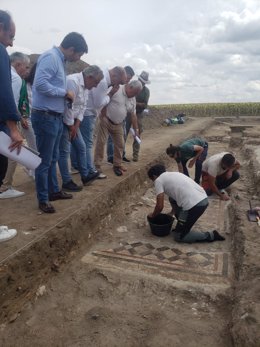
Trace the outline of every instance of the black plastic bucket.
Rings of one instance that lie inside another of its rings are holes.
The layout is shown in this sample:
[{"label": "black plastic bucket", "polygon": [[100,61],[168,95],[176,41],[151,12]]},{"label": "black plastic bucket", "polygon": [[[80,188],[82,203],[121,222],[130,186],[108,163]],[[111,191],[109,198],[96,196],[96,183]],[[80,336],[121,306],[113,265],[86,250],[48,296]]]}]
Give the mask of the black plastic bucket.
[{"label": "black plastic bucket", "polygon": [[156,235],[157,236],[165,236],[169,235],[171,230],[174,219],[175,218],[171,216],[166,214],[161,213],[154,218],[147,217],[147,219],[149,223],[152,234]]}]

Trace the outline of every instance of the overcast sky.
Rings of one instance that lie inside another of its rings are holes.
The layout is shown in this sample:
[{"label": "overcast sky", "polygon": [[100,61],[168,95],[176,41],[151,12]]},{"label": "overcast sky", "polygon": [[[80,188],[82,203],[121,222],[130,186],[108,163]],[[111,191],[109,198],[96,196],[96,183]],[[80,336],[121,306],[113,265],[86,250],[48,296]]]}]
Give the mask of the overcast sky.
[{"label": "overcast sky", "polygon": [[89,46],[89,53],[83,57],[86,62],[104,67],[112,67],[116,65],[131,65],[138,75],[143,70],[149,71],[151,83],[149,87],[151,93],[150,104],[208,102],[236,102],[259,101],[260,95],[260,0],[111,0],[1,0],[0,5],[1,9],[9,11],[12,15],[17,28],[14,46],[10,51],[21,51],[25,53],[40,53],[55,45],[59,45],[64,36],[71,31],[77,31],[83,34]]}]

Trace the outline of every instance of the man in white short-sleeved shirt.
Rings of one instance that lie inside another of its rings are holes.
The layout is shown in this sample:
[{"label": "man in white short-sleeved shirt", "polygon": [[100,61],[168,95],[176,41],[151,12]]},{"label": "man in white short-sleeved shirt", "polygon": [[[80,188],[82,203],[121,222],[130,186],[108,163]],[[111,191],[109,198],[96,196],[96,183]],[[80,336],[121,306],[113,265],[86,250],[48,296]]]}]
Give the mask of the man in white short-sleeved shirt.
[{"label": "man in white short-sleeved shirt", "polygon": [[216,230],[205,232],[192,231],[191,228],[208,207],[208,200],[207,195],[203,188],[200,186],[189,177],[179,172],[166,172],[165,166],[157,164],[151,167],[148,171],[148,176],[154,183],[156,194],[156,205],[153,212],[147,216],[152,219],[161,213],[164,207],[164,194],[168,195],[172,208],[172,212],[176,217],[178,221],[177,225],[174,231],[174,237],[175,241],[188,243],[197,242],[210,242],[224,239]]},{"label": "man in white short-sleeved shirt", "polygon": [[125,170],[122,165],[122,160],[124,145],[124,136],[122,124],[127,116],[127,113],[131,113],[133,127],[135,131],[135,135],[139,136],[137,127],[136,106],[135,97],[143,87],[140,81],[132,81],[127,84],[120,85],[118,91],[112,96],[110,101],[106,107],[102,109],[99,122],[97,126],[97,135],[94,156],[94,162],[97,169],[99,170],[104,156],[104,147],[107,142],[108,135],[111,136],[114,146],[113,168],[114,172],[117,176],[121,176]]},{"label": "man in white short-sleeved shirt", "polygon": [[229,186],[239,178],[239,174],[238,170],[240,166],[240,164],[232,154],[228,152],[221,152],[210,157],[205,161],[203,162],[202,169],[202,187],[206,190],[207,195],[211,195],[213,193],[217,194],[221,200],[229,200],[229,196],[223,191],[221,191]]}]

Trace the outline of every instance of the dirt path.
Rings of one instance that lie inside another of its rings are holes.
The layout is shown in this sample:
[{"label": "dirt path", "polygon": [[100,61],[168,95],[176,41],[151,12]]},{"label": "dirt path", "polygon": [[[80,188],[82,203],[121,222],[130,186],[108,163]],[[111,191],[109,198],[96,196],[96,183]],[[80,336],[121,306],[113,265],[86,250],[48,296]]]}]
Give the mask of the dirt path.
[{"label": "dirt path", "polygon": [[[145,171],[144,163],[151,163],[155,158],[166,159],[160,155],[168,144],[201,132],[203,128],[207,128],[206,138],[210,141],[209,154],[214,154],[229,147],[230,129],[228,125],[216,125],[210,127],[211,119],[196,119],[178,128],[164,128],[146,131],[140,164],[131,163],[126,176],[122,178],[114,177],[108,165],[103,167],[109,175],[109,180],[96,182],[81,193],[73,200],[73,204],[56,204],[59,209],[56,218],[37,214],[30,182],[19,176],[19,187],[28,189],[28,195],[15,202],[16,217],[11,219],[11,202],[7,200],[9,215],[4,216],[4,223],[12,223],[20,232],[14,244],[9,243],[6,248],[1,245],[1,256],[7,258],[1,267],[0,275],[4,273],[6,263],[9,271],[14,257],[8,258],[15,251],[29,243],[26,249],[30,252],[34,271],[29,267],[27,272],[23,270],[24,281],[15,277],[13,268],[13,277],[19,294],[26,287],[25,296],[31,299],[21,313],[14,312],[8,319],[14,323],[3,323],[0,327],[0,345],[7,346],[177,346],[232,346],[234,341],[231,332],[234,307],[234,286],[242,263],[234,258],[234,242],[238,242],[236,230],[246,227],[253,231],[256,226],[248,224],[242,216],[238,222],[235,211],[245,210],[251,185],[244,177],[232,188],[232,203],[219,203],[218,199],[212,198],[207,212],[195,226],[202,231],[217,228],[226,237],[226,241],[220,243],[185,245],[176,244],[170,235],[164,238],[158,238],[150,234],[145,216],[153,209],[155,196],[149,181],[142,177]],[[81,244],[68,247],[68,251],[60,250],[60,254],[67,258],[67,264],[56,264],[50,277],[50,271],[41,272],[37,257],[45,252],[54,261],[51,252],[46,246],[45,238],[54,243],[53,249],[57,252],[57,231],[67,239],[71,237],[68,230],[73,230],[72,238]],[[100,194],[104,200],[107,192],[108,198],[100,208],[99,223],[83,218],[81,212],[88,211],[88,205],[96,206],[100,200],[95,200]],[[121,182],[115,196],[109,195],[107,186],[114,187]],[[74,230],[75,218],[80,219],[81,230]],[[24,217],[23,208],[28,203],[31,211]],[[254,301],[255,288],[249,300]],[[245,318],[254,315],[251,310]],[[40,271],[36,281],[35,271]],[[242,153],[237,153],[243,162]],[[27,285],[32,280],[31,290]],[[249,335],[252,339],[252,347],[255,337]],[[177,169],[173,163],[171,169]],[[242,341],[238,337],[237,344]],[[15,303],[16,310],[19,305]]]},{"label": "dirt path", "polygon": [[[19,235],[12,241],[0,246],[0,261],[2,261],[15,252],[22,248],[27,246],[30,242],[34,242],[37,237],[41,237],[48,229],[72,216],[77,210],[86,208],[87,204],[110,188],[128,177],[145,164],[157,158],[160,154],[165,152],[165,149],[170,143],[199,132],[203,123],[210,124],[213,119],[195,119],[187,122],[186,124],[168,128],[162,127],[145,131],[140,160],[138,163],[131,162],[131,164],[127,166],[128,170],[122,178],[115,176],[112,170],[112,166],[104,162],[102,169],[108,175],[108,179],[102,180],[97,180],[90,185],[86,187],[80,192],[74,194],[75,199],[66,201],[55,201],[53,204],[58,211],[53,215],[46,215],[39,212],[34,189],[34,183],[26,175],[20,167],[17,171],[15,178],[15,188],[25,192],[26,194],[19,198],[2,200],[0,206],[0,224],[9,226],[18,230]],[[127,152],[131,159],[131,137],[128,140]],[[81,184],[79,175],[73,175],[74,182]],[[15,216],[13,212],[15,209]]]}]

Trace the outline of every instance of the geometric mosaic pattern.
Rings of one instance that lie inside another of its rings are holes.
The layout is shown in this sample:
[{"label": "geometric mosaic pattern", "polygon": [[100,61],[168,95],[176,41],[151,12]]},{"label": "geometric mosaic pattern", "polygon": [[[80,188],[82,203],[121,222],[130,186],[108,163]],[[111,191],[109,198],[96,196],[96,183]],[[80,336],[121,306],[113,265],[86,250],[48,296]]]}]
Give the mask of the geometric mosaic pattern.
[{"label": "geometric mosaic pattern", "polygon": [[165,246],[157,247],[150,243],[140,242],[142,241],[129,243],[124,241],[120,243],[120,246],[112,249],[98,251],[94,251],[93,255],[100,257],[110,258],[129,262],[138,263],[144,265],[167,269],[167,271],[176,271],[189,272],[195,274],[202,274],[214,276],[219,276],[228,277],[228,262],[229,258],[228,253],[218,252],[185,252],[178,249]]}]

